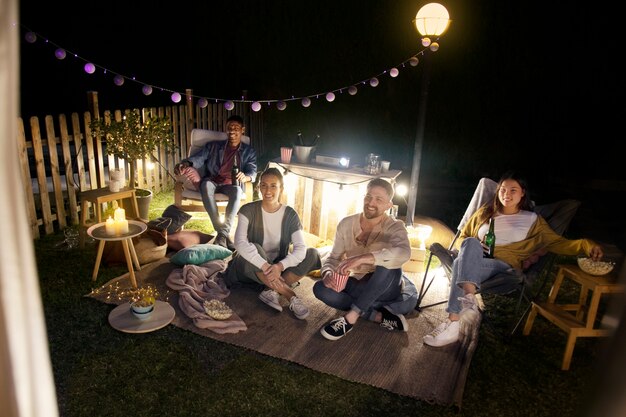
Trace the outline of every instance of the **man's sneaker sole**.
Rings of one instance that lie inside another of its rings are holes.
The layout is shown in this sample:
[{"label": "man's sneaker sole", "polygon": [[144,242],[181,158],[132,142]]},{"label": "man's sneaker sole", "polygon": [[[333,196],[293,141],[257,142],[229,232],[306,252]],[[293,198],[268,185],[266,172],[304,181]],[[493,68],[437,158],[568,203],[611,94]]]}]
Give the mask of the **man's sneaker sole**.
[{"label": "man's sneaker sole", "polygon": [[352,330],[352,328],[348,329],[345,333],[339,336],[334,336],[326,332],[324,328],[322,328],[320,332],[322,335],[324,337],[329,340],[333,340],[332,341],[340,339]]}]

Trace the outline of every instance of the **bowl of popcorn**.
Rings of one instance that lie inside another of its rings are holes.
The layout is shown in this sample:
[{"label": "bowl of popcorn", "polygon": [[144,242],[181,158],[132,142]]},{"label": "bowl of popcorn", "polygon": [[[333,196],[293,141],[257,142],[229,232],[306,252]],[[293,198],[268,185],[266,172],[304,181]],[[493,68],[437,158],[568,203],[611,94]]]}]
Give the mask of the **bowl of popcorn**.
[{"label": "bowl of popcorn", "polygon": [[210,317],[216,320],[225,320],[232,316],[233,312],[231,308],[222,301],[217,299],[210,300],[205,300],[203,304],[206,314]]},{"label": "bowl of popcorn", "polygon": [[582,256],[577,258],[578,266],[586,273],[591,275],[600,276],[605,275],[611,272],[615,265],[613,262],[599,261],[595,261],[588,257]]}]

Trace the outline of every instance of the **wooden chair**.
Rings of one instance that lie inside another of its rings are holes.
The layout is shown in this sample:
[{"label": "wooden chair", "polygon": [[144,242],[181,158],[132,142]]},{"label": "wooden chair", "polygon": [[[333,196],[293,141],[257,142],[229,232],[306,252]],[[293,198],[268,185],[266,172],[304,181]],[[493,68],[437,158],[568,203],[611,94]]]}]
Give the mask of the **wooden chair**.
[{"label": "wooden chair", "polygon": [[[200,192],[188,186],[186,182],[181,178],[177,178],[174,190],[174,205],[180,209],[187,212],[205,212]],[[193,129],[190,136],[190,146],[187,155],[190,156],[197,152],[207,143],[212,141],[227,140],[227,133],[221,132],[203,129]],[[244,184],[244,192],[241,203],[253,201],[253,184],[249,182]],[[223,214],[228,201],[228,196],[216,192],[215,197],[220,214]],[[250,145],[250,137],[246,136],[242,136],[242,142]]]}]

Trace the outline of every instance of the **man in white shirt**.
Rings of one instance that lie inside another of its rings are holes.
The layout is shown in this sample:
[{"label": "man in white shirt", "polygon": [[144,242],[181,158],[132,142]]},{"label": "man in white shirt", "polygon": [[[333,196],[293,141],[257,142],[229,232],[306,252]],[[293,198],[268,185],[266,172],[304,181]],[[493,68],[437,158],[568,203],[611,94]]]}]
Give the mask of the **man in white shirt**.
[{"label": "man in white shirt", "polygon": [[[408,331],[408,324],[404,315],[413,310],[417,302],[417,293],[413,284],[403,276],[401,267],[410,257],[411,251],[407,231],[403,222],[392,218],[386,213],[391,206],[394,192],[391,184],[383,179],[377,178],[369,181],[364,201],[363,212],[346,217],[339,222],[332,251],[322,265],[321,274],[323,278],[314,285],[313,290],[316,297],[331,307],[348,312],[343,316],[333,320],[321,329],[321,335],[330,340],[337,340],[349,332],[361,316],[379,323],[386,329]],[[335,280],[341,276],[348,276],[344,286]]]}]

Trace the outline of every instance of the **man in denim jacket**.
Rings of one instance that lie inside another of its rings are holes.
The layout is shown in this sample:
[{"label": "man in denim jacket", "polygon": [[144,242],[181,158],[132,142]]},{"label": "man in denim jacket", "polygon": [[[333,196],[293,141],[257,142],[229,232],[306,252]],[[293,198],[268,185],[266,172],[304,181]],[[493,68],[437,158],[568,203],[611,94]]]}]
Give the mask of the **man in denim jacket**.
[{"label": "man in denim jacket", "polygon": [[[234,217],[238,212],[243,192],[243,183],[255,181],[257,171],[257,163],[256,150],[240,140],[245,131],[245,127],[242,116],[232,115],[227,119],[226,130],[228,136],[227,140],[209,142],[198,152],[179,163],[175,168],[175,174],[187,176],[199,175],[198,189],[202,197],[204,206],[211,219],[213,225],[218,234],[214,242],[215,243],[234,251],[234,245],[229,236]],[[224,222],[220,224],[217,204],[215,198],[215,193],[221,193],[228,196],[228,203],[226,209]],[[237,184],[232,184],[231,177],[231,171],[235,157],[239,168],[237,176]]]}]

